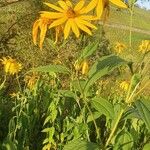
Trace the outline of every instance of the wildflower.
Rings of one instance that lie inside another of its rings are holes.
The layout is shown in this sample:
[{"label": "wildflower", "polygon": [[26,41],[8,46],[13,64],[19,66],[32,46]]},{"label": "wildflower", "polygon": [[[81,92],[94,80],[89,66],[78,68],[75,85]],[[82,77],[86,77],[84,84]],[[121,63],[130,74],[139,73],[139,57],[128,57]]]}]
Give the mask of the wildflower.
[{"label": "wildflower", "polygon": [[42,48],[43,42],[45,37],[48,25],[50,25],[52,22],[52,20],[48,18],[44,17],[40,17],[39,19],[34,22],[33,27],[32,34],[33,38],[33,42],[36,46],[37,42],[36,44],[37,40],[37,36],[39,27],[41,31],[40,34],[40,42],[39,46],[41,50]]},{"label": "wildflower", "polygon": [[91,0],[91,2],[87,5],[86,10],[87,11],[89,12],[90,11],[94,9],[95,7],[96,9],[96,13],[98,18],[100,18],[104,10],[104,9],[109,7],[109,2],[110,2],[118,6],[123,8],[127,8],[127,5],[120,0]]},{"label": "wildflower", "polygon": [[149,51],[150,51],[150,40],[142,40],[141,45],[139,47],[139,52],[145,53]]},{"label": "wildflower", "polygon": [[38,79],[38,76],[34,74],[31,76],[27,75],[27,77],[26,75],[24,80],[27,85],[27,86],[30,90],[34,90],[33,89]]},{"label": "wildflower", "polygon": [[[36,46],[37,44],[37,39],[38,31],[40,28],[41,33],[40,31],[40,39],[39,46],[41,50],[43,45],[43,44],[45,36],[46,36],[46,34],[48,27],[53,21],[52,19],[44,17],[41,17],[35,21],[33,25],[32,35],[33,39],[33,42]],[[63,27],[59,26],[55,28],[55,43],[59,42],[58,41],[59,36],[62,30],[62,28]]]},{"label": "wildflower", "polygon": [[87,74],[89,70],[89,66],[87,60],[84,60],[82,64],[82,74],[85,75]]},{"label": "wildflower", "polygon": [[85,75],[87,74],[89,69],[89,65],[87,60],[81,60],[83,61],[79,60],[81,61],[77,60],[74,65],[76,71],[81,71],[82,74]]},{"label": "wildflower", "polygon": [[98,19],[95,17],[91,15],[84,15],[89,12],[87,11],[89,10],[85,9],[84,4],[85,3],[84,0],[79,1],[75,7],[73,8],[72,4],[69,0],[65,1],[59,0],[58,3],[61,6],[59,7],[54,5],[50,3],[44,3],[48,6],[58,12],[54,12],[42,11],[41,14],[42,12],[41,16],[44,17],[54,19],[54,21],[50,24],[49,28],[52,28],[61,25],[65,24],[64,27],[64,37],[66,40],[69,35],[71,29],[77,38],[80,36],[80,30],[84,31],[85,32],[90,35],[92,35],[92,33],[90,29],[97,29],[94,25],[89,22],[89,21]]},{"label": "wildflower", "polygon": [[127,91],[129,88],[129,82],[127,81],[122,81],[120,84],[120,88],[125,91]]},{"label": "wildflower", "polygon": [[114,49],[115,49],[116,53],[119,54],[123,52],[126,47],[125,44],[117,42]]},{"label": "wildflower", "polygon": [[18,63],[15,59],[13,59],[10,57],[3,57],[3,59],[1,59],[2,63],[4,66],[4,70],[5,72],[13,75],[18,73],[22,68],[22,64]]}]

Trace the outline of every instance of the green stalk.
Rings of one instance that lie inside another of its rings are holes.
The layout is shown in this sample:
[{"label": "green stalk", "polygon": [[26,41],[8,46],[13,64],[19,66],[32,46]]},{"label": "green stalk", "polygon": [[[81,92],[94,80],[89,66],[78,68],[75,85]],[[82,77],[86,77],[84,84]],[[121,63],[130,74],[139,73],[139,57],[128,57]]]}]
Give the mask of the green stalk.
[{"label": "green stalk", "polygon": [[[117,129],[119,123],[122,117],[124,112],[128,106],[126,107],[121,109],[121,110],[116,121],[112,130],[106,142],[105,147],[106,149],[107,147],[110,143],[112,139],[112,137],[113,137],[115,132]],[[131,84],[127,94],[125,101],[126,103],[130,103],[132,101],[129,101],[133,98],[137,88],[139,86],[140,82],[135,86],[135,87],[130,95],[131,87],[132,86]]]},{"label": "green stalk", "polygon": [[[100,136],[98,128],[95,120],[92,112],[89,106],[88,105],[86,98],[86,97],[80,83],[79,79],[78,77],[78,82],[80,87],[82,91],[83,100],[85,104],[85,105],[87,108],[91,116],[96,130],[97,138],[98,139],[101,141],[100,138]],[[101,143],[102,145],[102,142]]]},{"label": "green stalk", "polygon": [[120,113],[119,114],[115,124],[106,142],[105,147],[106,148],[108,146],[111,141],[112,137],[113,137],[116,130],[118,126],[120,120],[125,110],[126,109],[121,109]]}]

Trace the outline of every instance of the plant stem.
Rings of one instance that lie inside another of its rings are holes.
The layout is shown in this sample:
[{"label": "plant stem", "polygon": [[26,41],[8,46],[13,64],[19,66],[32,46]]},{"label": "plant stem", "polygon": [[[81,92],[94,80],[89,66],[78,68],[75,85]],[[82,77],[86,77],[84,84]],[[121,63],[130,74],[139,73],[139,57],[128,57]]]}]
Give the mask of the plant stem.
[{"label": "plant stem", "polygon": [[[88,105],[85,94],[84,95],[84,90],[83,90],[79,80],[79,79],[78,77],[78,82],[81,90],[82,92],[83,100],[85,104],[85,105],[87,108],[91,116],[96,130],[97,138],[98,139],[101,141],[100,138],[100,136],[98,128],[95,120],[92,112],[89,106]],[[101,143],[102,145],[102,142]]]},{"label": "plant stem", "polygon": [[117,119],[115,124],[106,142],[105,147],[106,148],[109,144],[110,143],[113,136],[118,126],[120,120],[125,110],[125,109],[122,108]]},{"label": "plant stem", "polygon": [[84,101],[86,106],[92,118],[96,131],[97,135],[97,139],[100,139],[100,136],[98,128],[95,120],[93,114],[86,101],[85,99]]},{"label": "plant stem", "polygon": [[20,86],[19,78],[18,74],[16,74],[16,78],[18,85],[20,91],[22,91],[21,84]]}]

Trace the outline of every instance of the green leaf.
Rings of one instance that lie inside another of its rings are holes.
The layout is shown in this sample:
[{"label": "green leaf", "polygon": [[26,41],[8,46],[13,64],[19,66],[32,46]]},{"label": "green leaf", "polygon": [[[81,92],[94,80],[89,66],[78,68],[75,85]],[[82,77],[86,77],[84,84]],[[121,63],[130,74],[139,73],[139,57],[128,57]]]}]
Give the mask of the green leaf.
[{"label": "green leaf", "polygon": [[149,150],[150,148],[150,143],[146,143],[148,144],[144,145],[143,150]]},{"label": "green leaf", "polygon": [[50,128],[46,128],[41,131],[42,132],[48,132],[52,129]]},{"label": "green leaf", "polygon": [[140,117],[137,109],[130,107],[132,108],[128,108],[125,112],[122,118],[125,119],[134,119],[135,118],[139,119],[142,117]]},{"label": "green leaf", "polygon": [[55,128],[53,127],[51,127],[49,131],[49,142],[52,142],[53,141],[53,137],[55,132]]},{"label": "green leaf", "polygon": [[73,91],[67,90],[59,90],[59,91],[64,97],[68,97],[76,99],[76,97],[75,93],[71,92]]},{"label": "green leaf", "polygon": [[51,121],[54,122],[57,116],[58,112],[55,108],[51,113]]},{"label": "green leaf", "polygon": [[49,64],[51,65],[42,66],[31,69],[29,72],[39,72],[52,73],[50,72],[58,73],[69,74],[70,73],[68,68],[64,67],[66,66],[58,65],[53,65]]},{"label": "green leaf", "polygon": [[5,147],[6,150],[17,150],[17,148],[15,144],[15,142],[10,141],[12,140],[6,139],[3,144],[2,146]]},{"label": "green leaf", "polygon": [[138,110],[139,114],[140,115],[142,119],[145,123],[149,131],[150,131],[150,101],[146,100],[142,99],[144,100],[141,100],[135,101],[135,104]]},{"label": "green leaf", "polygon": [[74,140],[69,143],[66,145],[65,145],[63,150],[99,150],[99,146],[97,144],[90,142],[85,141],[81,141],[81,139],[77,139],[79,140]]},{"label": "green leaf", "polygon": [[85,91],[87,92],[90,86],[92,85],[99,79],[103,76],[108,74],[114,70],[116,68],[122,65],[127,64],[127,62],[121,58],[117,56],[113,55],[108,55],[110,56],[105,56],[96,61],[89,71],[88,75],[89,79],[88,79],[84,88]]},{"label": "green leaf", "polygon": [[43,144],[45,144],[49,142],[49,139],[47,137],[45,140],[44,138]]},{"label": "green leaf", "polygon": [[51,116],[50,116],[46,117],[46,118],[43,125],[45,125],[47,123],[51,120]]},{"label": "green leaf", "polygon": [[73,82],[72,80],[72,84],[73,86],[75,91],[79,91],[81,94],[83,91],[83,89],[85,85],[86,81],[85,80],[81,80],[77,81],[79,80],[74,80]]},{"label": "green leaf", "polygon": [[96,43],[92,43],[91,45],[91,43],[87,46],[85,48],[82,52],[80,58],[79,56],[79,60],[82,59],[82,60],[85,59],[90,56],[96,51],[98,46],[98,42]]},{"label": "green leaf", "polygon": [[107,100],[100,97],[101,98],[96,98],[92,99],[91,103],[94,108],[102,114],[106,115],[105,116],[110,118],[111,119],[115,118],[114,117],[114,108],[112,104]]},{"label": "green leaf", "polygon": [[[90,113],[87,119],[87,123],[91,122],[92,120],[93,122],[93,118],[96,120],[98,118],[102,115],[102,113],[98,111],[94,112],[91,112],[94,114],[90,115]],[[93,115],[93,116],[92,117],[92,115]]]},{"label": "green leaf", "polygon": [[132,136],[129,132],[122,130],[124,131],[122,131],[116,136],[115,141],[114,150],[120,150],[118,149],[124,150],[128,150],[132,149],[133,145],[133,140]]}]

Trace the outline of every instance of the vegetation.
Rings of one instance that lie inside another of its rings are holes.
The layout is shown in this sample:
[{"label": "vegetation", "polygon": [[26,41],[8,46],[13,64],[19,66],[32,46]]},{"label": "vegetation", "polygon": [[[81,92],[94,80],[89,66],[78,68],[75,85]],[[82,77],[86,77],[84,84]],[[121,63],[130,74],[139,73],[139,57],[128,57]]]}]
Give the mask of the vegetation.
[{"label": "vegetation", "polygon": [[[77,149],[85,150],[148,150],[150,146],[150,97],[149,93],[150,77],[150,68],[149,63],[150,52],[149,25],[147,20],[149,20],[149,12],[135,7],[135,0],[130,0],[127,5],[120,0],[92,0],[84,2],[84,0],[77,1],[47,1],[43,4],[41,0],[11,0],[6,2],[2,0],[0,4],[0,43],[1,56],[0,61],[1,66],[0,75],[0,150],[79,150]],[[142,20],[138,19],[142,16]]]}]

